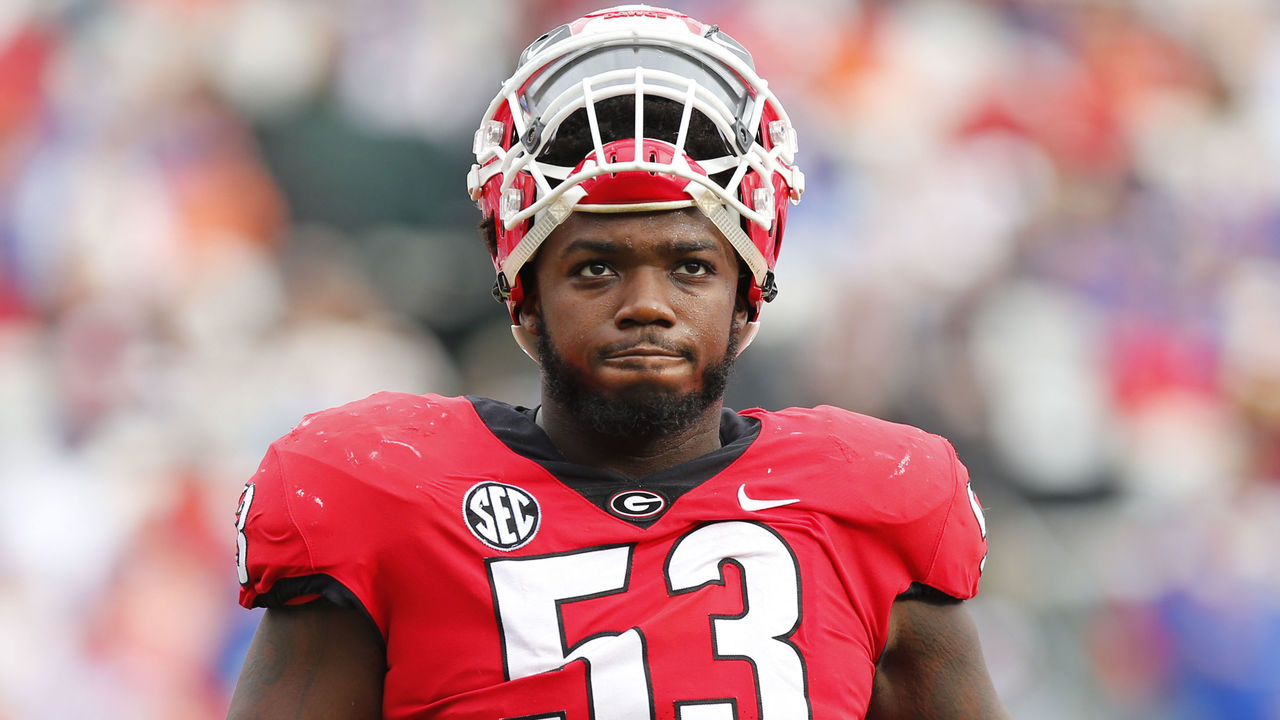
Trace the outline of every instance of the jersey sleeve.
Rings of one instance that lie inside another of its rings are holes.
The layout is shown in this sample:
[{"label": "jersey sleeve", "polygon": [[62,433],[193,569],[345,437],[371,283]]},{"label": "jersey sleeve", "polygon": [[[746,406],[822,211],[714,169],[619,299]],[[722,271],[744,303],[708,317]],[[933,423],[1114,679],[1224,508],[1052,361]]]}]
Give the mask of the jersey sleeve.
[{"label": "jersey sleeve", "polygon": [[371,585],[366,563],[360,557],[369,550],[352,546],[350,539],[334,542],[342,536],[341,529],[328,526],[340,519],[325,511],[325,497],[333,501],[337,483],[319,468],[308,468],[309,472],[294,472],[297,459],[273,444],[242,494],[237,515],[237,570],[240,583],[239,600],[244,607],[278,607],[305,603],[323,597],[338,605],[369,611]]},{"label": "jersey sleeve", "polygon": [[936,526],[936,540],[926,572],[918,580],[925,585],[959,599],[969,599],[976,595],[987,551],[985,518],[980,504],[970,485],[968,471],[958,458],[952,445],[943,438],[933,436],[945,449],[949,467],[940,467],[936,471],[948,474],[949,498],[937,504],[936,511],[926,514],[926,523]]}]

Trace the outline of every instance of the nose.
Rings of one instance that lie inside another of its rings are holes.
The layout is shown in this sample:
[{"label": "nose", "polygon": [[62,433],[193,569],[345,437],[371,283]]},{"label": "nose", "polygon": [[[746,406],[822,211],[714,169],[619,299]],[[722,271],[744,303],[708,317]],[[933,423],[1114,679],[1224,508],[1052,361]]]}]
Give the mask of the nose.
[{"label": "nose", "polygon": [[655,268],[629,273],[621,286],[622,295],[615,316],[615,326],[623,328],[639,325],[657,325],[670,328],[675,322],[675,315],[669,294],[672,289],[665,272]]}]

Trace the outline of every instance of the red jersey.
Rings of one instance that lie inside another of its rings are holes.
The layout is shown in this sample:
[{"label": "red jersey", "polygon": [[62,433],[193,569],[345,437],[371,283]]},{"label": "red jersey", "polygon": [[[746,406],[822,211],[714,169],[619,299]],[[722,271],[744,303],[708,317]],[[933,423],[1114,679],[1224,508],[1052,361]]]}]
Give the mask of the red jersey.
[{"label": "red jersey", "polygon": [[621,720],[783,720],[863,717],[869,701],[875,664],[884,646],[891,604],[915,582],[964,600],[975,594],[986,549],[981,511],[949,443],[922,431],[831,408],[724,412],[719,451],[639,479],[576,465],[562,459],[527,411],[490,400],[385,393],[309,417],[273,445],[241,499],[237,520],[241,604],[272,607],[322,596],[366,611],[385,639],[387,666],[383,704],[386,718]]}]

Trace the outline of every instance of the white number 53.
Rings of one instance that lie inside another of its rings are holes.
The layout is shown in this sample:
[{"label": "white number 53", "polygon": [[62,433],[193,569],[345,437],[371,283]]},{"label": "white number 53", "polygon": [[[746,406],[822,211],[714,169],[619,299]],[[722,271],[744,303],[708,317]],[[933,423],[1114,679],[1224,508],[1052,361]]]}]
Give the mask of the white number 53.
[{"label": "white number 53", "polygon": [[[586,659],[593,716],[596,720],[648,720],[654,716],[644,637],[636,627],[620,633],[598,634],[566,650],[559,607],[565,603],[624,592],[630,583],[631,549],[630,545],[587,549],[566,554],[494,560],[488,566],[502,630],[507,678],[516,679],[557,668],[574,659]],[[740,566],[745,613],[737,616],[711,616],[715,658],[749,660],[756,675],[761,720],[811,718],[803,659],[788,639],[798,627],[800,618],[798,568],[792,552],[779,536],[762,525],[733,520],[701,526],[676,542],[668,556],[664,575],[671,596],[691,592],[709,584],[725,582],[720,568],[727,560]],[[678,705],[680,720],[731,720],[735,717],[732,703],[689,700]]]}]

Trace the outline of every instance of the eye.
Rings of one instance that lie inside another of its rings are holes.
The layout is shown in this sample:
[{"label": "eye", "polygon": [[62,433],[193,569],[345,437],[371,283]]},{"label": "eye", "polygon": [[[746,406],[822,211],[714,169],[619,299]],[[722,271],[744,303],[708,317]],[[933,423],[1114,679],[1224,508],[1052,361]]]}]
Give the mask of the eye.
[{"label": "eye", "polygon": [[582,277],[593,278],[605,277],[614,273],[609,265],[603,262],[589,262],[581,265],[575,270],[574,274]]},{"label": "eye", "polygon": [[711,274],[712,270],[709,264],[699,261],[690,260],[681,262],[676,269],[678,274],[689,276],[705,276]]}]

